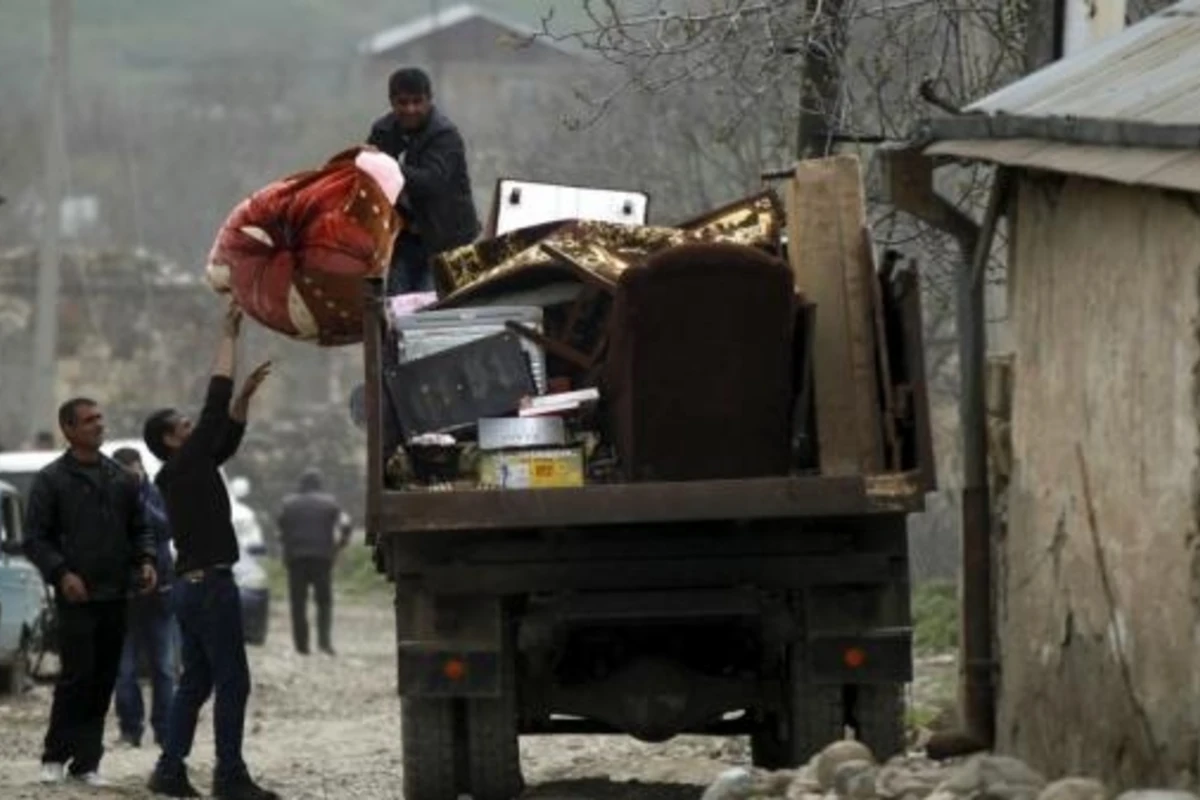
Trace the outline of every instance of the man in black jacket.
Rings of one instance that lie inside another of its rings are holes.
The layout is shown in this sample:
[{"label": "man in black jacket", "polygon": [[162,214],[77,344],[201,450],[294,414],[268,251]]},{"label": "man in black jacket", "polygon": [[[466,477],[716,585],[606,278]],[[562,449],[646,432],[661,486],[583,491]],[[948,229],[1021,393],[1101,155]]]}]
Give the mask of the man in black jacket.
[{"label": "man in black jacket", "polygon": [[48,583],[55,587],[60,639],[61,671],[55,689],[42,758],[42,782],[58,783],[68,776],[94,786],[106,785],[98,774],[105,717],[111,700],[124,639],[127,594],[136,579],[140,592],[152,592],[156,584],[154,539],[145,522],[137,484],[121,467],[100,453],[104,433],[103,416],[96,401],[77,397],[59,408],[59,423],[70,449],[40,471],[32,483],[25,525],[24,550]]},{"label": "man in black jacket", "polygon": [[[348,543],[351,533],[349,519],[332,495],[323,491],[320,471],[310,468],[301,476],[298,493],[286,496],[278,520],[284,559],[288,573],[290,607],[295,649],[301,654],[308,655],[309,632],[306,612],[308,588],[313,587],[317,609],[318,646],[325,654],[334,655],[332,644],[332,568],[337,555]],[[340,531],[340,535],[335,542],[335,531]]]},{"label": "man in black jacket", "polygon": [[245,712],[250,686],[239,595],[231,569],[239,557],[239,546],[231,521],[231,504],[219,467],[237,452],[244,432],[249,402],[269,372],[270,362],[262,364],[247,378],[235,400],[233,396],[237,342],[242,318],[240,310],[231,305],[224,322],[223,333],[204,405],[197,424],[173,408],[152,413],[144,425],[144,440],[149,449],[164,462],[155,480],[163,496],[177,552],[172,603],[180,629],[182,674],[170,709],[163,751],[148,786],[153,792],[173,797],[199,797],[187,776],[185,761],[190,752],[200,709],[215,690],[213,713],[216,751],[212,795],[223,800],[273,800],[277,795],[254,784],[242,757]]},{"label": "man in black jacket", "polygon": [[408,223],[396,239],[388,282],[388,294],[433,290],[434,286],[429,260],[432,256],[470,242],[479,234],[480,226],[474,205],[463,139],[455,125],[433,106],[431,82],[424,71],[407,67],[390,75],[388,90],[392,111],[374,122],[367,143],[399,160],[405,180],[405,186],[397,202],[397,210]]}]

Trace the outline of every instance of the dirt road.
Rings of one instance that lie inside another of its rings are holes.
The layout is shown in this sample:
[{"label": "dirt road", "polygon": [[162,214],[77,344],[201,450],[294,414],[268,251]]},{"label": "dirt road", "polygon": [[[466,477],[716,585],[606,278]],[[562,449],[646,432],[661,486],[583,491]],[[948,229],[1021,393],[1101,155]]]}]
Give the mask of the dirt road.
[{"label": "dirt road", "polygon": [[[297,656],[291,650],[283,604],[277,602],[266,647],[250,649],[253,686],[247,729],[246,756],[253,773],[286,798],[401,798],[398,700],[395,692],[394,649],[389,602],[383,598],[340,602],[336,609],[338,658]],[[528,737],[522,745],[529,797],[544,800],[595,798],[602,800],[680,800],[698,797],[704,785],[729,764],[744,762],[744,750],[736,740],[684,739],[660,746],[644,746],[623,737]],[[40,687],[18,699],[0,697],[0,797],[12,800],[112,797],[139,798],[150,796],[142,788],[156,757],[158,748],[133,749],[110,745],[103,762],[103,772],[116,786],[108,791],[39,787],[36,782],[41,740],[49,707],[50,687]],[[191,768],[197,788],[206,791],[213,760],[210,705],[202,716]],[[106,744],[116,741],[115,716],[110,713]]]}]

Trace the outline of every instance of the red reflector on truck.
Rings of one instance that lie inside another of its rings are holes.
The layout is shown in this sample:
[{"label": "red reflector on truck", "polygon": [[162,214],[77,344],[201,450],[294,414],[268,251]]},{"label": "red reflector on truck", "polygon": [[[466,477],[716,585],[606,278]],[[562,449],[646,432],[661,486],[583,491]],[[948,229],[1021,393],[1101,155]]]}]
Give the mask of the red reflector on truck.
[{"label": "red reflector on truck", "polygon": [[454,658],[446,661],[443,667],[443,673],[445,677],[452,681],[460,681],[466,676],[467,670],[466,665],[462,660]]},{"label": "red reflector on truck", "polygon": [[861,667],[865,664],[867,659],[865,651],[860,648],[852,647],[845,651],[843,657],[845,665],[852,669],[857,669]]}]

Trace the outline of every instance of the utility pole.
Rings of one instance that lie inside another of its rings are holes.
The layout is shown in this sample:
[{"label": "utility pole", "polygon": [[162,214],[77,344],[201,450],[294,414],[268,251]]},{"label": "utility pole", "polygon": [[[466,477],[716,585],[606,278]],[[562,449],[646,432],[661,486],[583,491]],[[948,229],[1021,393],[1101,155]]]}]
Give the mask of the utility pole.
[{"label": "utility pole", "polygon": [[45,191],[37,284],[33,361],[27,422],[29,434],[52,425],[51,410],[54,406],[57,369],[58,308],[60,288],[61,239],[60,218],[62,202],[65,194],[67,173],[65,134],[66,98],[69,63],[68,57],[71,16],[71,0],[49,0],[49,67],[47,81],[47,134],[44,140]]},{"label": "utility pole", "polygon": [[[838,117],[841,109],[841,63],[846,47],[846,32],[844,12],[844,0],[808,0],[809,17],[816,29],[808,33],[803,55],[796,151],[797,159],[819,158],[830,154],[834,143],[832,132],[840,128]],[[813,41],[818,36],[826,37],[821,42]]]}]

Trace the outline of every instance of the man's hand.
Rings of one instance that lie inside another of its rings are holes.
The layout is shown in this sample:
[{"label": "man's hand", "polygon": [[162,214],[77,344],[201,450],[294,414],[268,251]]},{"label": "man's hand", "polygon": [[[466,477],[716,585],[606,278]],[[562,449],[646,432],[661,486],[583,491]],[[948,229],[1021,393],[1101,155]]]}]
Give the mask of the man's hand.
[{"label": "man's hand", "polygon": [[268,360],[256,367],[245,380],[233,403],[230,413],[231,418],[239,422],[246,422],[250,401],[271,372],[272,362]]},{"label": "man's hand", "polygon": [[67,572],[61,578],[59,582],[59,589],[69,603],[82,603],[88,601],[88,592],[86,586],[81,578],[76,574],[72,572]]},{"label": "man's hand", "polygon": [[243,313],[239,306],[231,300],[223,320],[223,332],[226,337],[230,339],[237,339],[240,334]]},{"label": "man's hand", "polygon": [[139,577],[139,594],[144,595],[152,593],[157,587],[158,579],[155,567],[151,563],[146,563],[141,566]]}]

